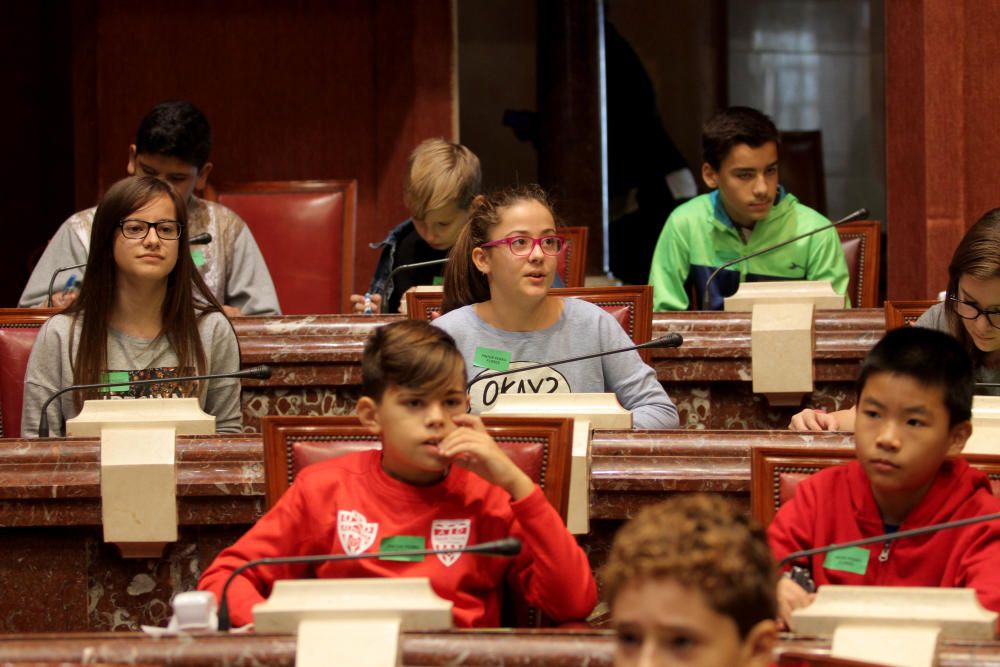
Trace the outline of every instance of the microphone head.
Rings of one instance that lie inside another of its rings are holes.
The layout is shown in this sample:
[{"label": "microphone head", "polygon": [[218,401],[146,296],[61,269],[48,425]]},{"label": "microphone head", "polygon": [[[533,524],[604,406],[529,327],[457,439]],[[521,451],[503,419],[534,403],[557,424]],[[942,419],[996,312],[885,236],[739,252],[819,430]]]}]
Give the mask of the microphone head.
[{"label": "microphone head", "polygon": [[213,239],[211,233],[204,232],[193,236],[189,239],[189,245],[197,245],[206,244],[210,243]]},{"label": "microphone head", "polygon": [[503,556],[515,556],[521,553],[522,548],[522,544],[520,540],[512,537],[508,537],[490,543],[489,553],[494,555]]},{"label": "microphone head", "polygon": [[272,375],[272,370],[270,366],[266,365],[260,365],[245,370],[241,372],[241,377],[253,379],[269,379]]},{"label": "microphone head", "polygon": [[649,348],[671,348],[680,347],[683,343],[683,337],[677,333],[671,333],[661,337],[650,341],[642,346],[644,347]]}]

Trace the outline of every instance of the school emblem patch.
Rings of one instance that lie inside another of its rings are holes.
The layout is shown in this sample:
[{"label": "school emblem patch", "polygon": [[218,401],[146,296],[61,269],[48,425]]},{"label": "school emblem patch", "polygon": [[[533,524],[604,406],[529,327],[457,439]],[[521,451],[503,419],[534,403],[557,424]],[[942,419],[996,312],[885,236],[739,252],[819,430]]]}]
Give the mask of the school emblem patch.
[{"label": "school emblem patch", "polygon": [[338,537],[346,554],[359,554],[365,552],[374,542],[378,529],[378,522],[369,523],[363,515],[356,511],[338,510],[337,525]]},{"label": "school emblem patch", "polygon": [[[442,549],[457,550],[467,546],[471,529],[471,519],[459,519],[457,520],[433,520],[431,526],[431,549]],[[450,567],[463,554],[459,553],[440,553],[436,556],[446,567]]]}]

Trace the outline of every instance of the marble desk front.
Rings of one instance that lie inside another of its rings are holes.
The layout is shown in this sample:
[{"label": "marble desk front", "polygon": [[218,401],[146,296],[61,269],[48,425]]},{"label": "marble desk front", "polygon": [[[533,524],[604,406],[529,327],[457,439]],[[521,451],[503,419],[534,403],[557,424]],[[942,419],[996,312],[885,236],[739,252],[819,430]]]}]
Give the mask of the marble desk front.
[{"label": "marble desk front", "polygon": [[[163,625],[169,614],[168,602],[174,593],[194,589],[200,573],[222,548],[236,540],[263,513],[265,487],[262,444],[259,436],[180,437],[177,450],[180,538],[158,559],[122,559],[114,546],[103,543],[100,526],[99,443],[93,439],[0,440],[0,632],[44,630],[61,631],[135,630],[139,624]],[[590,533],[580,539],[595,569],[603,563],[616,527],[643,506],[673,494],[700,491],[722,492],[748,508],[751,446],[758,443],[792,447],[808,446],[851,447],[851,438],[843,434],[803,434],[787,432],[681,431],[601,431],[594,437],[590,503],[592,520]]]},{"label": "marble desk front", "polygon": [[[271,380],[244,382],[243,398],[244,426],[247,431],[259,431],[260,417],[269,414],[350,414],[359,394],[361,349],[371,327],[400,318],[396,316],[369,317],[342,315],[234,319],[245,366],[266,363],[275,367]],[[762,396],[754,395],[751,388],[750,313],[700,312],[674,312],[653,314],[653,338],[675,331],[685,336],[682,348],[653,350],[652,363],[658,377],[678,407],[683,428],[738,429],[784,428],[798,408],[772,408]],[[884,333],[884,312],[880,309],[858,309],[839,311],[818,311],[816,318],[815,389],[807,404],[834,410],[853,405],[853,383],[860,360]]]},{"label": "marble desk front", "polygon": [[[91,634],[38,634],[0,635],[0,663],[66,663],[157,664],[172,667],[293,667],[296,639],[290,635],[208,635],[155,639],[136,633],[95,633]],[[593,667],[610,667],[613,661],[614,641],[612,633],[606,630],[472,631],[408,632],[401,637],[402,662],[406,665],[492,665],[546,667],[566,667],[583,664]],[[1000,641],[982,642],[944,642],[940,654],[940,666],[947,667],[974,665],[1000,665]],[[829,655],[829,640],[782,635],[776,648],[776,659],[789,652],[819,657]],[[336,665],[336,656],[332,656],[331,665]]]}]

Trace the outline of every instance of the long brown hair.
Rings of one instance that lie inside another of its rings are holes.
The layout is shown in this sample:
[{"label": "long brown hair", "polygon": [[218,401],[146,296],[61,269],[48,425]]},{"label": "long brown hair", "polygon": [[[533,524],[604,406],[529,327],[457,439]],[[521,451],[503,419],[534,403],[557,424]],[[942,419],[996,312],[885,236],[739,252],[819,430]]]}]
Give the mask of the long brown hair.
[{"label": "long brown hair", "polygon": [[[984,214],[967,232],[956,248],[948,268],[949,278],[946,294],[950,297],[959,297],[958,286],[960,278],[964,274],[983,280],[1000,276],[1000,208],[995,208]],[[973,359],[977,367],[983,363],[984,353],[978,349],[955,312],[952,302],[945,300],[945,313],[950,333],[960,342]]]},{"label": "long brown hair", "polygon": [[[64,312],[74,317],[74,330],[77,321],[81,321],[79,346],[73,363],[74,384],[99,383],[101,374],[107,369],[107,348],[108,324],[114,303],[118,268],[114,259],[114,244],[120,231],[119,222],[161,196],[169,197],[175,208],[177,221],[183,226],[178,243],[177,262],[167,278],[167,290],[163,305],[163,328],[159,335],[166,336],[178,359],[178,369],[193,368],[198,375],[206,370],[206,357],[198,329],[198,318],[210,312],[222,312],[222,308],[196,269],[189,248],[186,204],[168,183],[149,176],[136,176],[123,179],[111,186],[98,207],[93,221],[90,247],[85,276],[79,296]],[[78,399],[95,398],[96,392]]]},{"label": "long brown hair", "polygon": [[491,296],[487,277],[472,262],[472,250],[490,241],[489,234],[490,228],[500,223],[503,211],[507,208],[522,201],[535,201],[547,208],[559,227],[559,223],[547,194],[540,186],[532,184],[508,188],[486,195],[478,195],[471,202],[468,222],[462,230],[450,251],[444,274],[444,292],[442,308],[442,314],[467,305],[489,300]]}]

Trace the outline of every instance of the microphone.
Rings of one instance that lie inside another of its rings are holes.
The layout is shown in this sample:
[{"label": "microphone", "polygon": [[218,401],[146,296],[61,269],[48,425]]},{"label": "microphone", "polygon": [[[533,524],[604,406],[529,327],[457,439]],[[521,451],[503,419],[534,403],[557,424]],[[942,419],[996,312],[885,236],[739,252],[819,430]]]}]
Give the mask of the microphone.
[{"label": "microphone", "polygon": [[52,307],[52,299],[54,286],[56,278],[60,273],[67,271],[86,267],[87,262],[85,262],[80,264],[58,268],[52,275],[50,281],[47,292],[47,298],[46,307]]},{"label": "microphone", "polygon": [[276,557],[263,558],[249,561],[234,569],[224,584],[220,597],[218,613],[218,629],[225,632],[231,628],[231,623],[227,600],[229,586],[239,574],[246,570],[263,565],[316,563],[377,558],[384,556],[403,557],[461,553],[470,553],[490,556],[513,557],[521,552],[522,545],[520,539],[510,537],[456,549],[424,549],[370,552],[355,554],[326,554],[302,556]]},{"label": "microphone", "polygon": [[101,383],[72,385],[59,390],[50,396],[43,405],[38,426],[38,438],[49,437],[49,428],[47,416],[47,410],[50,404],[61,395],[70,391],[151,384],[170,382],[176,383],[214,379],[234,378],[267,379],[271,377],[272,371],[268,365],[261,365],[242,370],[226,373],[168,378],[161,378]]},{"label": "microphone", "polygon": [[477,376],[467,383],[466,388],[467,392],[475,383],[480,381],[506,375],[559,365],[582,360],[636,350],[650,348],[669,348],[680,347],[683,343],[683,337],[677,333],[671,333],[659,338],[640,344],[624,348],[600,352],[544,363],[540,363],[520,368],[506,370]]},{"label": "microphone", "polygon": [[703,292],[702,307],[707,309],[709,301],[709,288],[715,277],[723,270],[733,265],[766,253],[825,230],[831,229],[843,224],[868,217],[870,211],[866,208],[861,208],[837,221],[756,251],[722,264],[712,272],[706,282]]},{"label": "microphone", "polygon": [[833,544],[792,553],[780,560],[778,564],[779,569],[785,565],[793,561],[845,548],[864,546],[869,544],[891,542],[899,539],[918,536],[993,520],[1000,519],[1000,512],[998,512],[911,529],[889,533],[838,544]]},{"label": "microphone", "polygon": [[402,265],[401,265],[392,270],[386,279],[385,284],[388,284],[397,273],[413,269],[425,267],[447,263],[448,259],[447,257],[439,259]]},{"label": "microphone", "polygon": [[[86,262],[76,265],[59,268],[52,274],[47,292],[47,299],[46,306],[51,307],[55,281],[57,276],[61,273],[70,270],[82,268],[86,267]],[[205,232],[195,235],[189,239],[189,245],[202,245],[212,242],[213,238],[210,233]]]}]

